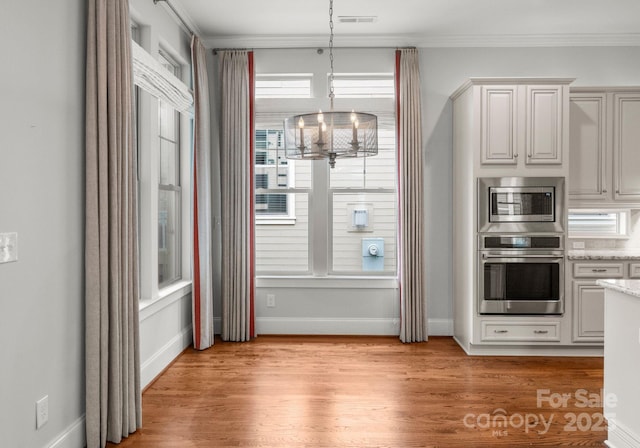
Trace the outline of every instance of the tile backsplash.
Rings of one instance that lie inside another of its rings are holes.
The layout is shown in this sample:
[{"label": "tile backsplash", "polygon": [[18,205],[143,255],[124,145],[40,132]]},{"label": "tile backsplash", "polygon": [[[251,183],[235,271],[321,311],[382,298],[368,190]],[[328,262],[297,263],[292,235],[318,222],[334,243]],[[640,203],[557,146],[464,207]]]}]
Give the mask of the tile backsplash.
[{"label": "tile backsplash", "polygon": [[600,238],[570,238],[567,246],[568,249],[572,249],[572,243],[581,241],[585,243],[585,249],[640,249],[640,209],[632,209],[630,219],[630,234],[629,238],[618,238],[614,239]]}]

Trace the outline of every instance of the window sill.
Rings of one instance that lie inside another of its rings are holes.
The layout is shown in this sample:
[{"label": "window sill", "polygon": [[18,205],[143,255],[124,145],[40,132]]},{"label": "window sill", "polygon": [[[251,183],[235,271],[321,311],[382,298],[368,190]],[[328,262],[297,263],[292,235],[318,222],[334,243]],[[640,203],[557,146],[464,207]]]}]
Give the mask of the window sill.
[{"label": "window sill", "polygon": [[256,278],[256,288],[312,288],[335,289],[398,289],[398,280],[396,276],[347,276],[339,277],[335,276],[327,277],[301,276],[277,276],[260,276]]},{"label": "window sill", "polygon": [[192,280],[182,280],[168,286],[160,290],[157,298],[140,301],[139,306],[140,322],[155,314],[191,293],[192,289]]}]

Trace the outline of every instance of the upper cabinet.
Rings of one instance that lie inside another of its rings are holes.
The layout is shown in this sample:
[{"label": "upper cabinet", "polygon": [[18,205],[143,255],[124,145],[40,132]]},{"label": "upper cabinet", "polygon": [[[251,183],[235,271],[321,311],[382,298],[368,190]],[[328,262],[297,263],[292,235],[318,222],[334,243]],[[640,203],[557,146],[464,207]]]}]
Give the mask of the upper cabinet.
[{"label": "upper cabinet", "polygon": [[[455,120],[459,122],[464,120],[468,125],[461,126],[454,122],[456,138],[467,140],[470,151],[469,156],[474,155],[476,169],[488,172],[495,171],[502,172],[506,175],[541,175],[546,167],[556,170],[566,163],[569,144],[569,85],[574,79],[508,78],[472,78],[452,95],[453,103],[459,117]],[[460,135],[460,129],[466,129],[467,135]],[[459,114],[462,109],[467,110],[467,114]]]},{"label": "upper cabinet", "polygon": [[570,95],[570,144],[569,195],[572,205],[634,204],[640,201],[640,88],[573,88]]},{"label": "upper cabinet", "polygon": [[613,95],[613,104],[614,108],[613,119],[613,158],[614,168],[613,172],[614,188],[614,200],[623,201],[640,201],[640,91],[636,93],[617,93]]},{"label": "upper cabinet", "polygon": [[518,86],[511,85],[481,86],[481,100],[482,108],[480,116],[481,126],[481,138],[480,147],[482,164],[493,164],[516,165],[519,154],[517,134],[518,102]]},{"label": "upper cabinet", "polygon": [[525,85],[526,101],[524,113],[526,118],[525,139],[526,164],[561,164],[563,160],[564,141],[567,137],[564,128],[566,123],[565,112],[567,107],[568,89],[560,85],[539,86],[535,85]]}]

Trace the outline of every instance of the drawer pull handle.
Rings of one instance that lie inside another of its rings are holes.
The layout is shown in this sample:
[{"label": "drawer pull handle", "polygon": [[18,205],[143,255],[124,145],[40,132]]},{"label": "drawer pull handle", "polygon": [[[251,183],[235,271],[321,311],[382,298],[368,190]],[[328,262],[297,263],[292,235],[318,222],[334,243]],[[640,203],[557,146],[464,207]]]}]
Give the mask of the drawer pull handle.
[{"label": "drawer pull handle", "polygon": [[550,331],[546,330],[534,330],[534,333],[537,334],[546,334]]},{"label": "drawer pull handle", "polygon": [[503,334],[508,332],[508,330],[502,329],[500,330],[496,329],[495,328],[494,333]]},{"label": "drawer pull handle", "polygon": [[602,272],[606,272],[607,270],[608,269],[600,268],[598,269],[592,269],[592,272],[598,272],[596,273]]}]

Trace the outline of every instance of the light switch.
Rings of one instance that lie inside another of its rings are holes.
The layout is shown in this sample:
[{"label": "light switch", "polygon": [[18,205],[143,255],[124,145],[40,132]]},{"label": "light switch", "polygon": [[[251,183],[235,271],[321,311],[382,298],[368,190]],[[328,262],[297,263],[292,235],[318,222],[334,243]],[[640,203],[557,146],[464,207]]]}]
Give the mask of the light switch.
[{"label": "light switch", "polygon": [[17,239],[18,235],[14,232],[15,233],[0,233],[0,263],[5,263],[17,261],[18,257],[17,252]]}]

